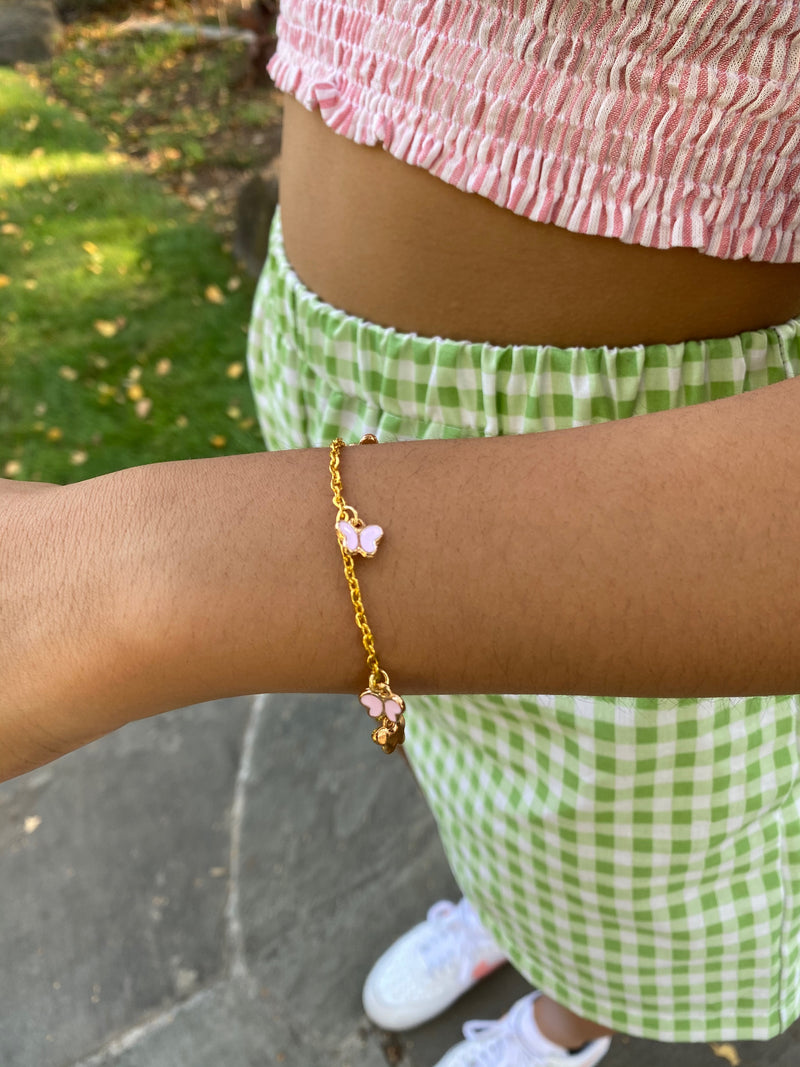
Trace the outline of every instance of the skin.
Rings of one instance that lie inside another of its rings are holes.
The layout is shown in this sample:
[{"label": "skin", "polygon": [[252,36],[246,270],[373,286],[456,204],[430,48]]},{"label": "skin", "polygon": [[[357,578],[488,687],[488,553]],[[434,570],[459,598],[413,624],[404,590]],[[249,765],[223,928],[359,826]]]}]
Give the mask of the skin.
[{"label": "skin", "polygon": [[[346,499],[387,531],[377,556],[357,568],[370,624],[396,693],[542,692],[664,696],[737,695],[800,691],[797,511],[800,494],[800,380],[730,399],[612,424],[512,438],[416,442],[348,449],[341,460]],[[63,488],[0,481],[0,780],[13,778],[130,721],[221,696],[263,692],[360,692],[367,678],[335,539],[326,448],[138,467]],[[380,149],[352,145],[291,104],[287,107],[281,197],[287,251],[300,276],[326,300],[378,322],[429,334],[490,339],[498,343],[615,344],[721,335],[786,321],[800,310],[800,267],[715,261],[690,250],[644,249],[530,223],[390,158]],[[573,1047],[609,1031],[542,997],[535,1012],[545,1035]]]},{"label": "skin", "polygon": [[360,146],[329,130],[316,111],[311,113],[290,97],[285,97],[280,194],[284,241],[290,262],[303,282],[330,304],[378,324],[430,336],[489,341],[496,344],[613,345],[680,342],[689,338],[726,337],[742,331],[780,324],[800,313],[800,265],[716,259],[689,248],[655,249],[530,221],[475,194],[465,193],[423,170],[403,163],[378,146]]},{"label": "skin", "polygon": [[[496,344],[529,344],[537,339],[557,346],[678,342],[689,337],[729,336],[744,330],[786,322],[800,310],[800,266],[716,260],[691,249],[656,250],[580,234],[523,219],[479,197],[464,193],[391,157],[381,146],[357,146],[330,131],[318,115],[286,96],[283,149],[282,216],[285,247],[290,261],[304,284],[332,304],[370,321],[429,336],[488,340]],[[574,1047],[612,1032],[580,1018],[545,996],[533,1007],[540,1030],[558,1044]],[[347,249],[348,269],[344,272],[332,250]]]}]

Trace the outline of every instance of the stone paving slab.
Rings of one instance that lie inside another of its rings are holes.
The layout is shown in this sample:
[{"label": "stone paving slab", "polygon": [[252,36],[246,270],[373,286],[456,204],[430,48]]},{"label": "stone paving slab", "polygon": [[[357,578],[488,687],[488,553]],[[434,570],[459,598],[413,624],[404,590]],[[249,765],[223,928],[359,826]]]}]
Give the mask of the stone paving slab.
[{"label": "stone paving slab", "polygon": [[227,965],[223,911],[228,893],[229,811],[239,765],[241,740],[251,701],[211,704],[136,723],[33,773],[0,785],[0,879],[3,906],[0,915],[0,1064],[4,1067],[66,1067],[145,1014],[169,1005],[222,976]]},{"label": "stone paving slab", "polygon": [[[349,697],[274,696],[214,702],[136,723],[25,777],[0,785],[0,949],[0,1067],[386,1067],[431,1067],[458,1038],[466,1018],[496,1018],[529,988],[511,967],[504,967],[437,1020],[405,1035],[387,1035],[368,1024],[360,1004],[361,984],[373,960],[396,936],[421,919],[433,900],[458,894],[438,843],[432,819],[405,764],[370,745],[368,723]],[[668,1046],[617,1036],[604,1063],[611,1067],[719,1067],[729,1062],[706,1045]],[[768,1043],[735,1043],[741,1067],[800,1067],[800,1022]]]},{"label": "stone paving slab", "polygon": [[245,977],[219,983],[112,1043],[102,1052],[83,1061],[75,1067],[261,1067],[268,1064],[329,1064],[333,1067],[385,1067],[386,1062],[378,1036],[365,1026],[339,1048],[330,1047],[323,1055],[318,1041],[293,1023],[290,1006],[280,995],[256,986]]},{"label": "stone paving slab", "polygon": [[397,930],[412,924],[433,900],[455,888],[443,858],[430,815],[404,762],[398,757],[389,758],[371,743],[369,722],[351,698],[316,701],[294,696],[269,700],[254,747],[247,808],[244,816],[240,901],[246,959],[260,984],[279,989],[294,1007],[298,1025],[317,1035],[322,1049],[326,1040],[337,1046],[363,1018],[360,998],[363,976]]}]

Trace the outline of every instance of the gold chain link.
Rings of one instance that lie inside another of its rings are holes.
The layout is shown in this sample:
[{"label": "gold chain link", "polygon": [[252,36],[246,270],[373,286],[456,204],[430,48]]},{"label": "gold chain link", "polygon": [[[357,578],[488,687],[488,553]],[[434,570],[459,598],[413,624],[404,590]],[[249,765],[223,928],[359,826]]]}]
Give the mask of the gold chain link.
[{"label": "gold chain link", "polygon": [[[367,655],[367,661],[370,671],[370,682],[382,675],[386,677],[379,664],[372,633],[367,620],[358,582],[355,573],[353,556],[348,553],[344,544],[337,531],[337,539],[339,543],[343,561],[345,575],[349,588],[351,601],[354,608],[356,623],[362,635],[362,642]],[[347,519],[348,515],[354,520],[358,518],[356,510],[345,503],[340,470],[340,454],[345,445],[341,437],[332,441],[330,459],[331,487],[333,494],[333,502],[337,509],[336,522]],[[361,442],[372,443],[376,439],[368,434]]]},{"label": "gold chain link", "polygon": [[[337,513],[335,527],[357,625],[360,631],[370,673],[367,689],[360,694],[359,701],[376,723],[371,739],[388,754],[403,744],[405,723],[404,715],[405,703],[402,697],[392,692],[388,675],[380,667],[371,630],[367,620],[354,567],[354,554],[372,556],[383,533],[382,529],[376,525],[365,527],[354,508],[345,504],[340,469],[340,457],[346,443],[338,437],[331,443],[330,456],[331,489]],[[377,438],[370,433],[361,438],[360,443],[377,443]],[[366,542],[361,542],[362,534],[367,536]],[[339,527],[345,525],[344,531]]]}]

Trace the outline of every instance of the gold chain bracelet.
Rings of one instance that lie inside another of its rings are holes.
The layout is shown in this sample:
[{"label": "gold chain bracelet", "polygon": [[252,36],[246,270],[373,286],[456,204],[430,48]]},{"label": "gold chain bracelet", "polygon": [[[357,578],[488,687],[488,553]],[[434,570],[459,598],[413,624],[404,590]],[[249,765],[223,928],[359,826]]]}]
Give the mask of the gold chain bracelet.
[{"label": "gold chain bracelet", "polygon": [[[368,624],[354,567],[354,556],[373,557],[384,530],[376,524],[365,525],[354,508],[345,504],[340,469],[340,454],[346,443],[337,437],[330,445],[330,467],[333,502],[337,509],[335,528],[354,610],[356,623],[361,633],[369,670],[368,688],[360,694],[359,701],[377,722],[371,738],[388,754],[403,743],[405,722],[404,716],[405,704],[403,698],[392,692],[388,676],[379,664],[372,632]],[[377,444],[377,438],[370,433],[362,437],[359,444]]]}]

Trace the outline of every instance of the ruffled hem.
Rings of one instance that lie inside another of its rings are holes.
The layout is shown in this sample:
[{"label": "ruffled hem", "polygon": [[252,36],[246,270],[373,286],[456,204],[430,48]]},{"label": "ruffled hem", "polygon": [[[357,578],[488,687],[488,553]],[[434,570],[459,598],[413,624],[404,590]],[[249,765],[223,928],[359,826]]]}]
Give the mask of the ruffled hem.
[{"label": "ruffled hem", "polygon": [[[782,191],[790,186],[785,173],[781,189],[762,190],[666,180],[663,176],[611,164],[614,153],[604,144],[605,163],[591,163],[573,147],[573,156],[532,143],[514,144],[481,130],[452,124],[452,120],[385,92],[365,87],[319,59],[306,59],[282,41],[267,68],[276,86],[310,110],[317,108],[328,127],[360,145],[381,145],[396,158],[425,170],[463,191],[475,193],[530,220],[557,225],[577,233],[618,238],[621,242],[659,248],[689,247],[714,257],[787,263],[800,261],[800,196]],[[640,130],[621,133],[629,157],[653,153],[651,137]],[[573,144],[595,152],[589,129],[572,136]],[[565,131],[551,128],[539,140],[557,146],[565,140]],[[718,171],[739,166],[717,147]],[[786,170],[790,163],[778,160],[776,167]],[[426,97],[422,86],[414,99]],[[407,79],[403,93],[411,93]]]}]

